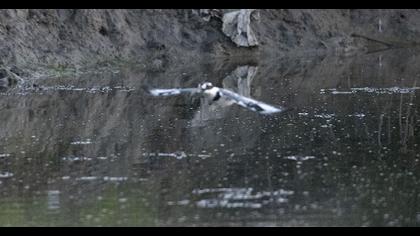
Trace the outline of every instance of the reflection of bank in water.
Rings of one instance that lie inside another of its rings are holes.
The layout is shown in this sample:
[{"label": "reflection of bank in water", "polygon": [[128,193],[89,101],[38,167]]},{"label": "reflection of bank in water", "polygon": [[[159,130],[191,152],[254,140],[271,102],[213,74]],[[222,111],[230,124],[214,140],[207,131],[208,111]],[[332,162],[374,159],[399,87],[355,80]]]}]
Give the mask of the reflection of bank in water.
[{"label": "reflection of bank in water", "polygon": [[[251,96],[251,83],[257,72],[258,67],[250,66],[246,65],[237,67],[232,73],[224,78],[222,82],[223,87],[237,93],[242,96],[249,97]],[[224,113],[228,111],[227,107],[231,106],[234,102],[225,102],[213,104],[205,103],[207,102],[203,101],[201,103],[200,109],[192,121],[193,126],[201,126],[203,121],[219,119],[223,118],[225,115]]]},{"label": "reflection of bank in water", "polygon": [[282,107],[276,107],[251,99],[251,87],[252,81],[258,71],[256,66],[238,66],[231,74],[224,78],[222,83],[224,89],[220,89],[220,95],[218,92],[218,88],[212,90],[215,90],[213,100],[217,100],[217,102],[211,101],[209,103],[208,99],[202,99],[200,108],[191,122],[192,126],[202,126],[209,120],[215,120],[223,118],[231,105],[236,104],[261,114],[271,114],[284,111],[286,109]]},{"label": "reflection of bank in water", "polygon": [[58,190],[48,190],[47,193],[47,200],[48,206],[47,206],[49,210],[53,210],[61,208],[60,207],[60,191]]}]

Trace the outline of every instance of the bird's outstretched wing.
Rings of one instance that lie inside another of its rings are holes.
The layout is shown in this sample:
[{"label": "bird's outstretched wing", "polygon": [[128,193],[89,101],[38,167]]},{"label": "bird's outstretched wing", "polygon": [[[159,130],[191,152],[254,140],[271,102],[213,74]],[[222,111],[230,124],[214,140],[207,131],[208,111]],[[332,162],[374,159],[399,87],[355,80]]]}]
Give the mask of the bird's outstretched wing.
[{"label": "bird's outstretched wing", "polygon": [[178,95],[184,93],[195,93],[199,92],[199,89],[197,88],[175,88],[173,89],[150,89],[149,92],[154,96],[169,96]]},{"label": "bird's outstretched wing", "polygon": [[269,114],[286,111],[287,109],[283,107],[275,107],[259,101],[246,97],[240,95],[228,90],[224,89],[220,89],[220,95],[225,98],[231,100],[237,104],[241,106],[256,112],[263,114]]}]

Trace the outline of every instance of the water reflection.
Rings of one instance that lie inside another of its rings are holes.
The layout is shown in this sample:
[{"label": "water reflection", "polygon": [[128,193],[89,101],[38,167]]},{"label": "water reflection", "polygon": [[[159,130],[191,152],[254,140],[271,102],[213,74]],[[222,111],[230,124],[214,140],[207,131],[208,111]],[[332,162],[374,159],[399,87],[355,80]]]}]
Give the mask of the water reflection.
[{"label": "water reflection", "polygon": [[[21,89],[13,88],[0,93],[0,225],[159,225],[229,225],[233,226],[314,225],[394,226],[419,224],[419,141],[418,91],[416,84],[420,59],[414,51],[400,50],[343,58],[336,57],[314,58],[283,58],[255,63],[213,63],[170,69],[161,73],[128,67],[92,73],[64,73],[58,78],[36,78],[36,85]],[[234,105],[214,112],[200,105],[200,101],[187,97],[156,99],[147,95],[141,88],[145,85],[153,87],[194,87],[202,81],[210,81],[217,86],[225,87],[268,103],[294,107],[289,113],[263,117]]]}]

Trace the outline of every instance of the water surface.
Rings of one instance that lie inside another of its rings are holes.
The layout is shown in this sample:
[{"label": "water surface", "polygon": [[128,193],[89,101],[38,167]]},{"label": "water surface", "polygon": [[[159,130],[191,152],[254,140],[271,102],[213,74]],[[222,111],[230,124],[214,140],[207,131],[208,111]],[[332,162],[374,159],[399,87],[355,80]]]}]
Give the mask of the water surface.
[{"label": "water surface", "polygon": [[[0,226],[416,226],[420,224],[420,147],[419,86],[420,58],[417,53],[409,50],[399,50],[347,57],[279,58],[248,63],[226,62],[182,66],[159,72],[129,67],[106,67],[88,71],[66,71],[33,80],[36,86],[0,90]],[[143,87],[194,87],[205,80],[270,104],[291,107],[291,112],[269,116],[263,116],[236,106],[224,107],[211,106],[194,97],[154,98],[144,92]]]}]

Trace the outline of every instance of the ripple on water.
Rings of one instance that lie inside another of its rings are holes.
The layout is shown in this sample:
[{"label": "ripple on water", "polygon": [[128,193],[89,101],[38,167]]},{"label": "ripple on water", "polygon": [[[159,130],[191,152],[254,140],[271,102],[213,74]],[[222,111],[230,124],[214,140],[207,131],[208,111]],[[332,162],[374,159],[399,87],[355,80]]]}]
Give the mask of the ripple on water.
[{"label": "ripple on water", "polygon": [[[114,182],[127,181],[128,179],[128,177],[120,176],[107,176],[103,177],[95,176],[83,176],[75,178],[76,181],[90,181],[101,180],[105,181]],[[62,177],[63,181],[64,179],[67,180],[71,178],[68,176],[64,176]]]},{"label": "ripple on water", "polygon": [[60,158],[64,161],[74,162],[79,161],[91,161],[95,159],[100,160],[106,160],[109,158],[104,156],[95,157],[75,156],[67,156],[65,157]]},{"label": "ripple on water", "polygon": [[119,86],[111,87],[107,86],[101,87],[81,87],[69,86],[61,85],[57,85],[55,86],[42,86],[38,88],[27,88],[25,89],[26,93],[29,92],[33,92],[60,91],[79,92],[94,93],[108,93],[112,91],[121,91],[128,92],[136,90],[134,89],[136,88]]},{"label": "ripple on water", "polygon": [[[280,203],[287,203],[288,201],[287,197],[295,193],[292,191],[280,189],[275,191],[256,191],[252,188],[208,188],[206,189],[196,189],[191,192],[195,195],[216,195],[210,198],[206,198],[196,201],[194,205],[200,208],[261,208],[265,205],[273,202]],[[188,205],[192,202],[188,200],[175,201],[177,202],[171,201],[167,202],[168,205]]]},{"label": "ripple on water", "polygon": [[160,153],[143,153],[143,156],[146,157],[165,157],[174,158],[178,160],[180,160],[189,157],[198,157],[202,159],[208,158],[212,156],[209,154],[188,154],[182,151],[179,152],[167,153],[158,152]]}]

